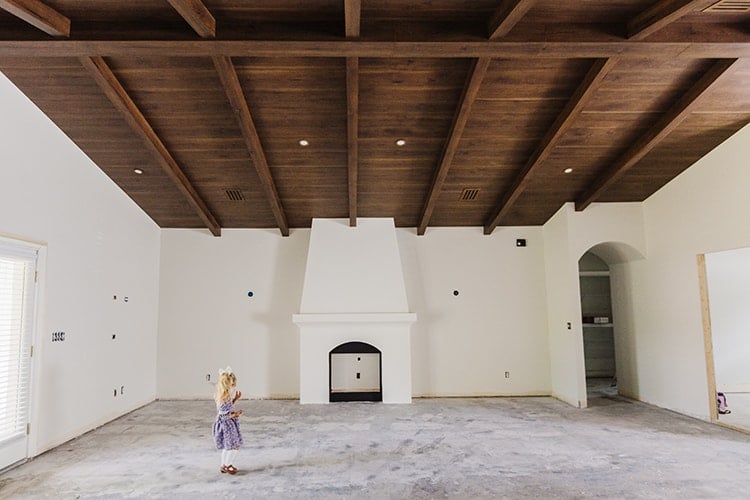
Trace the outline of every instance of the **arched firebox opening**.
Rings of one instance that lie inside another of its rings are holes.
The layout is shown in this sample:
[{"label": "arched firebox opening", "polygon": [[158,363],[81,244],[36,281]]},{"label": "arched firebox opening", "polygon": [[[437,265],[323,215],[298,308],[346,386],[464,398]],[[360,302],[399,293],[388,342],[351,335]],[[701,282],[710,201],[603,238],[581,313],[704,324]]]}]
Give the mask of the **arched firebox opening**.
[{"label": "arched firebox opening", "polygon": [[369,344],[355,341],[341,344],[329,352],[329,402],[355,401],[365,401],[382,402],[382,370],[381,351]]}]

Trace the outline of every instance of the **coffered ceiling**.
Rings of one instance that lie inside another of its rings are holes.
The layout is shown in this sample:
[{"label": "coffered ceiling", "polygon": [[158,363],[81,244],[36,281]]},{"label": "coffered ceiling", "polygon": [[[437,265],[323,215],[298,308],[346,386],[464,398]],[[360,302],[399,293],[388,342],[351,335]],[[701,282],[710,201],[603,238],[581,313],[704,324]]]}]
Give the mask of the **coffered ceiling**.
[{"label": "coffered ceiling", "polygon": [[750,121],[750,1],[606,0],[266,0],[97,0],[0,0],[0,69],[162,228],[207,228],[217,237],[223,228],[276,228],[285,236],[291,228],[309,227],[313,217],[332,218],[394,217],[398,227],[416,227],[420,235],[434,226],[482,226],[488,235],[498,226],[542,225],[567,201],[584,211],[592,202],[642,201]]}]

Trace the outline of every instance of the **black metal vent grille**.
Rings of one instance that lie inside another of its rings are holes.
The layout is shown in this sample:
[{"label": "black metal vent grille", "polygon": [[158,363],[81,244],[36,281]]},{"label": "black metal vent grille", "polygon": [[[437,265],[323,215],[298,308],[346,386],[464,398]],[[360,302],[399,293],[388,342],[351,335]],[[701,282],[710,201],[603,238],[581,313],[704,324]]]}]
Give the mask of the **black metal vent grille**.
[{"label": "black metal vent grille", "polygon": [[722,0],[703,10],[703,12],[729,12],[733,13],[742,12],[750,12],[750,1],[746,0]]},{"label": "black metal vent grille", "polygon": [[479,193],[479,189],[475,188],[467,188],[462,191],[462,193],[460,199],[462,201],[472,201],[476,199]]},{"label": "black metal vent grille", "polygon": [[243,194],[241,190],[237,189],[227,189],[225,192],[229,200],[234,201],[241,201],[245,199]]}]

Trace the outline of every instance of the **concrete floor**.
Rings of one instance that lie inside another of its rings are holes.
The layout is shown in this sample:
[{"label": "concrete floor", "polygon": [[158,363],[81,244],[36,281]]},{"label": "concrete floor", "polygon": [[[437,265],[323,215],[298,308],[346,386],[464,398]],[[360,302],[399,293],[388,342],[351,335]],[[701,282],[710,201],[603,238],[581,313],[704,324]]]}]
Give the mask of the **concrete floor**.
[{"label": "concrete floor", "polygon": [[587,409],[577,409],[551,398],[416,399],[412,405],[385,405],[378,403],[342,403],[327,405],[300,405],[295,401],[239,401],[238,407],[244,409],[243,430],[246,444],[235,461],[241,472],[234,476],[219,473],[219,454],[212,446],[210,428],[215,409],[211,401],[157,401],[84,435],[0,476],[0,497],[9,498],[411,498],[746,498],[750,487],[750,436],[612,395],[593,395]]}]

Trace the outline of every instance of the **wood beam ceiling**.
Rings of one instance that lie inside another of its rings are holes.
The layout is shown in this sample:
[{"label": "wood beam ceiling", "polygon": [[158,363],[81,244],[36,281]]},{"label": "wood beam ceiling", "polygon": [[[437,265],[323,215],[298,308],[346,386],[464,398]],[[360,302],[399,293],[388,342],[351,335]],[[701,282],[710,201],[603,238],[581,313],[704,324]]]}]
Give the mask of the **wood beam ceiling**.
[{"label": "wood beam ceiling", "polygon": [[126,57],[189,57],[244,56],[251,54],[255,57],[372,57],[395,58],[482,58],[525,59],[539,57],[550,59],[591,58],[653,58],[655,54],[666,59],[737,58],[750,57],[750,33],[736,33],[716,32],[711,40],[686,41],[682,39],[660,39],[654,42],[625,40],[603,35],[587,36],[574,32],[562,34],[558,40],[496,41],[402,41],[336,40],[313,41],[307,40],[218,40],[214,39],[194,40],[59,40],[35,41],[0,40],[0,56],[5,57],[65,57],[115,56]]},{"label": "wood beam ceiling", "polygon": [[284,237],[289,235],[289,228],[284,210],[266,159],[265,153],[262,145],[236,71],[230,57],[214,57],[213,62],[231,106],[234,111],[242,132],[243,137],[264,190],[278,227]]},{"label": "wood beam ceiling", "polygon": [[669,24],[694,11],[706,8],[715,3],[718,0],[662,0],[657,2],[645,10],[628,22],[627,27],[628,38],[632,40],[640,40],[663,28]]},{"label": "wood beam ceiling", "polygon": [[[750,32],[704,29],[697,23],[680,23],[645,41],[641,41],[686,15],[713,4],[717,0],[660,0],[627,23],[627,40],[604,30],[574,28],[548,33],[544,29],[528,30],[532,34],[528,40],[507,42],[504,38],[534,5],[534,0],[503,0],[488,25],[490,40],[468,39],[394,41],[368,29],[366,40],[360,38],[362,0],[343,0],[345,38],[324,36],[319,40],[286,38],[282,32],[277,40],[215,40],[217,22],[201,0],[167,0],[203,40],[133,40],[129,39],[49,40],[0,40],[0,56],[27,57],[78,57],[116,107],[156,154],[160,165],[174,181],[212,233],[219,237],[220,226],[170,153],[105,62],[103,56],[112,55],[127,57],[210,57],[238,121],[246,145],[281,234],[290,235],[286,216],[246,99],[231,57],[251,54],[256,57],[338,57],[346,60],[348,205],[350,226],[356,226],[358,207],[359,115],[359,57],[403,58],[474,58],[419,219],[417,234],[424,234],[439,200],[475,99],[492,58],[593,58],[595,62],[535,149],[511,184],[501,197],[484,226],[484,234],[490,234],[511,212],[533,177],[579,114],[617,60],[646,57],[694,59],[721,59],[615,162],[599,175],[576,199],[576,210],[582,210],[598,199],[686,118],[705,94],[736,67],[737,58],[750,57]],[[69,37],[71,21],[38,0],[0,0],[0,7],[55,37]]]},{"label": "wood beam ceiling", "polygon": [[431,187],[424,206],[417,233],[419,236],[424,234],[450,168],[470,113],[483,79],[486,74],[491,61],[491,58],[481,58],[474,61],[466,82],[442,155],[439,165],[435,173]]},{"label": "wood beam ceiling", "polygon": [[[275,219],[280,231],[283,236],[289,236],[289,229],[285,213],[262,146],[261,142],[235,69],[230,57],[212,57],[213,62],[231,106],[234,111],[245,142]],[[200,0],[167,0],[203,39],[215,38],[215,18]]]},{"label": "wood beam ceiling", "polygon": [[528,11],[533,5],[535,0],[504,0],[501,6],[493,17],[488,26],[489,39],[495,39],[500,38],[508,34],[512,29]]},{"label": "wood beam ceiling", "polygon": [[549,155],[564,133],[568,130],[600,85],[604,78],[616,64],[617,59],[600,59],[595,62],[587,73],[585,77],[545,135],[536,149],[517,176],[509,189],[505,192],[492,217],[485,225],[484,234],[491,234],[495,228],[508,213],[525,189],[534,173]]},{"label": "wood beam ceiling", "polygon": [[0,9],[4,10],[28,23],[54,37],[70,37],[70,19],[47,5],[38,0],[0,0]]},{"label": "wood beam ceiling", "polygon": [[172,179],[194,209],[214,236],[220,236],[221,229],[219,224],[191,183],[145,117],[128,94],[102,57],[92,57],[90,58],[81,58],[81,63],[92,76],[114,106],[124,117],[131,128],[143,138],[145,142],[154,153],[159,163],[168,176]]},{"label": "wood beam ceiling", "polygon": [[206,7],[201,0],[168,0],[171,6],[182,16],[201,38],[215,38],[216,32],[216,23],[214,17]]},{"label": "wood beam ceiling", "polygon": [[[358,162],[359,156],[358,147],[359,103],[359,59],[355,57],[346,57],[347,125],[347,151],[348,185],[349,217],[351,227],[357,226],[358,200]],[[345,34],[347,39],[358,38],[360,34],[361,0],[345,0],[344,6],[345,16]]]},{"label": "wood beam ceiling", "polygon": [[721,60],[715,63],[644,135],[634,142],[628,150],[614,164],[595,180],[587,190],[576,200],[576,210],[581,211],[597,199],[627,171],[631,168],[655,147],[677,127],[696,107],[704,96],[724,79],[731,75],[739,64],[739,59]]}]

